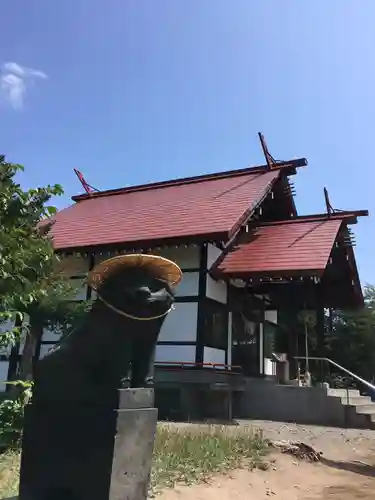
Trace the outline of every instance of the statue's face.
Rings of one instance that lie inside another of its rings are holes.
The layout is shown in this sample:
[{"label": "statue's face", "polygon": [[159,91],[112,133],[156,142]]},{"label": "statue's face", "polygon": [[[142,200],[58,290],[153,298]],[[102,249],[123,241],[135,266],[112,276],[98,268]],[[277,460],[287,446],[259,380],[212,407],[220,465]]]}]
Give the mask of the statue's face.
[{"label": "statue's face", "polygon": [[112,277],[106,280],[98,291],[105,301],[120,310],[131,315],[142,318],[148,318],[161,315],[167,312],[171,307],[174,301],[174,296],[172,291],[168,284],[155,277],[152,271],[144,267],[141,268],[128,268]]}]

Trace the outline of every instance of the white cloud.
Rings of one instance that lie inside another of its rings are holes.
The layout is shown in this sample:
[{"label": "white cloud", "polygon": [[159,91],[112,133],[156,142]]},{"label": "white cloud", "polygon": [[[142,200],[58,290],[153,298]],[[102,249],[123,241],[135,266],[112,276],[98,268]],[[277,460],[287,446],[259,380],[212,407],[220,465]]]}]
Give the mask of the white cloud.
[{"label": "white cloud", "polygon": [[28,87],[34,84],[36,79],[48,79],[47,75],[43,72],[35,69],[22,66],[14,62],[6,62],[1,66],[0,73],[0,92],[5,99],[12,105],[14,109],[22,109],[24,100]]}]

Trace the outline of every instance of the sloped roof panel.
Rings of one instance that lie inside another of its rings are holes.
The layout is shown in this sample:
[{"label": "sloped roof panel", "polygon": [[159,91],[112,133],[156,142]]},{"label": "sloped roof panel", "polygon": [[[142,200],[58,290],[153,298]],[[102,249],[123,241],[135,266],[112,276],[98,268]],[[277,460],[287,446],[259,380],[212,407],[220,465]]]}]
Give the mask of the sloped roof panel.
[{"label": "sloped roof panel", "polygon": [[204,179],[190,183],[184,182],[161,186],[154,189],[150,185],[147,189],[129,190],[106,196],[104,193],[97,197],[87,198],[57,213],[51,233],[55,249],[82,248],[92,246],[116,244],[179,238],[224,233],[229,236],[233,229],[262,199],[280,173],[274,171],[261,173],[248,171],[241,175]]},{"label": "sloped roof panel", "polygon": [[305,270],[306,271],[322,272],[325,268],[342,221],[342,218],[332,219],[305,221],[298,220],[264,225],[255,229],[248,242],[240,244],[227,254],[224,258],[216,267],[216,272],[221,275],[236,276],[256,274],[262,274],[266,275]]}]

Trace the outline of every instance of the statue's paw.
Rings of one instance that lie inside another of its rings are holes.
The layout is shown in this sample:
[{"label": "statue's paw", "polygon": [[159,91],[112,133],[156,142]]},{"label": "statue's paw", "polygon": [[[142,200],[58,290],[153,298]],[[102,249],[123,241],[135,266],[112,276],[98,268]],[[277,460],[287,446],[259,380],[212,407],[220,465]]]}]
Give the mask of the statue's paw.
[{"label": "statue's paw", "polygon": [[145,387],[149,388],[150,386],[150,388],[154,387],[155,383],[154,378],[152,377],[148,377],[147,379],[146,377],[145,383]]},{"label": "statue's paw", "polygon": [[126,389],[126,388],[130,388],[131,384],[131,382],[130,378],[125,378],[121,380],[121,388]]}]

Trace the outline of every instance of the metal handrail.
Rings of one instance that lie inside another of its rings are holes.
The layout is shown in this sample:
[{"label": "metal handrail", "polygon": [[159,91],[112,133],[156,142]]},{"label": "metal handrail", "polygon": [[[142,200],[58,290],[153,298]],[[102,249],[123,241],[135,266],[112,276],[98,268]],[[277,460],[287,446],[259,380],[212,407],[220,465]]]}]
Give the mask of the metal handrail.
[{"label": "metal handrail", "polygon": [[[345,368],[329,358],[323,357],[310,357],[309,355],[308,360],[325,361],[329,363],[342,371],[361,383],[372,390],[375,391],[375,386],[367,381],[363,379],[349,370]],[[300,360],[306,360],[306,357],[302,356],[297,356],[293,359]]]}]

